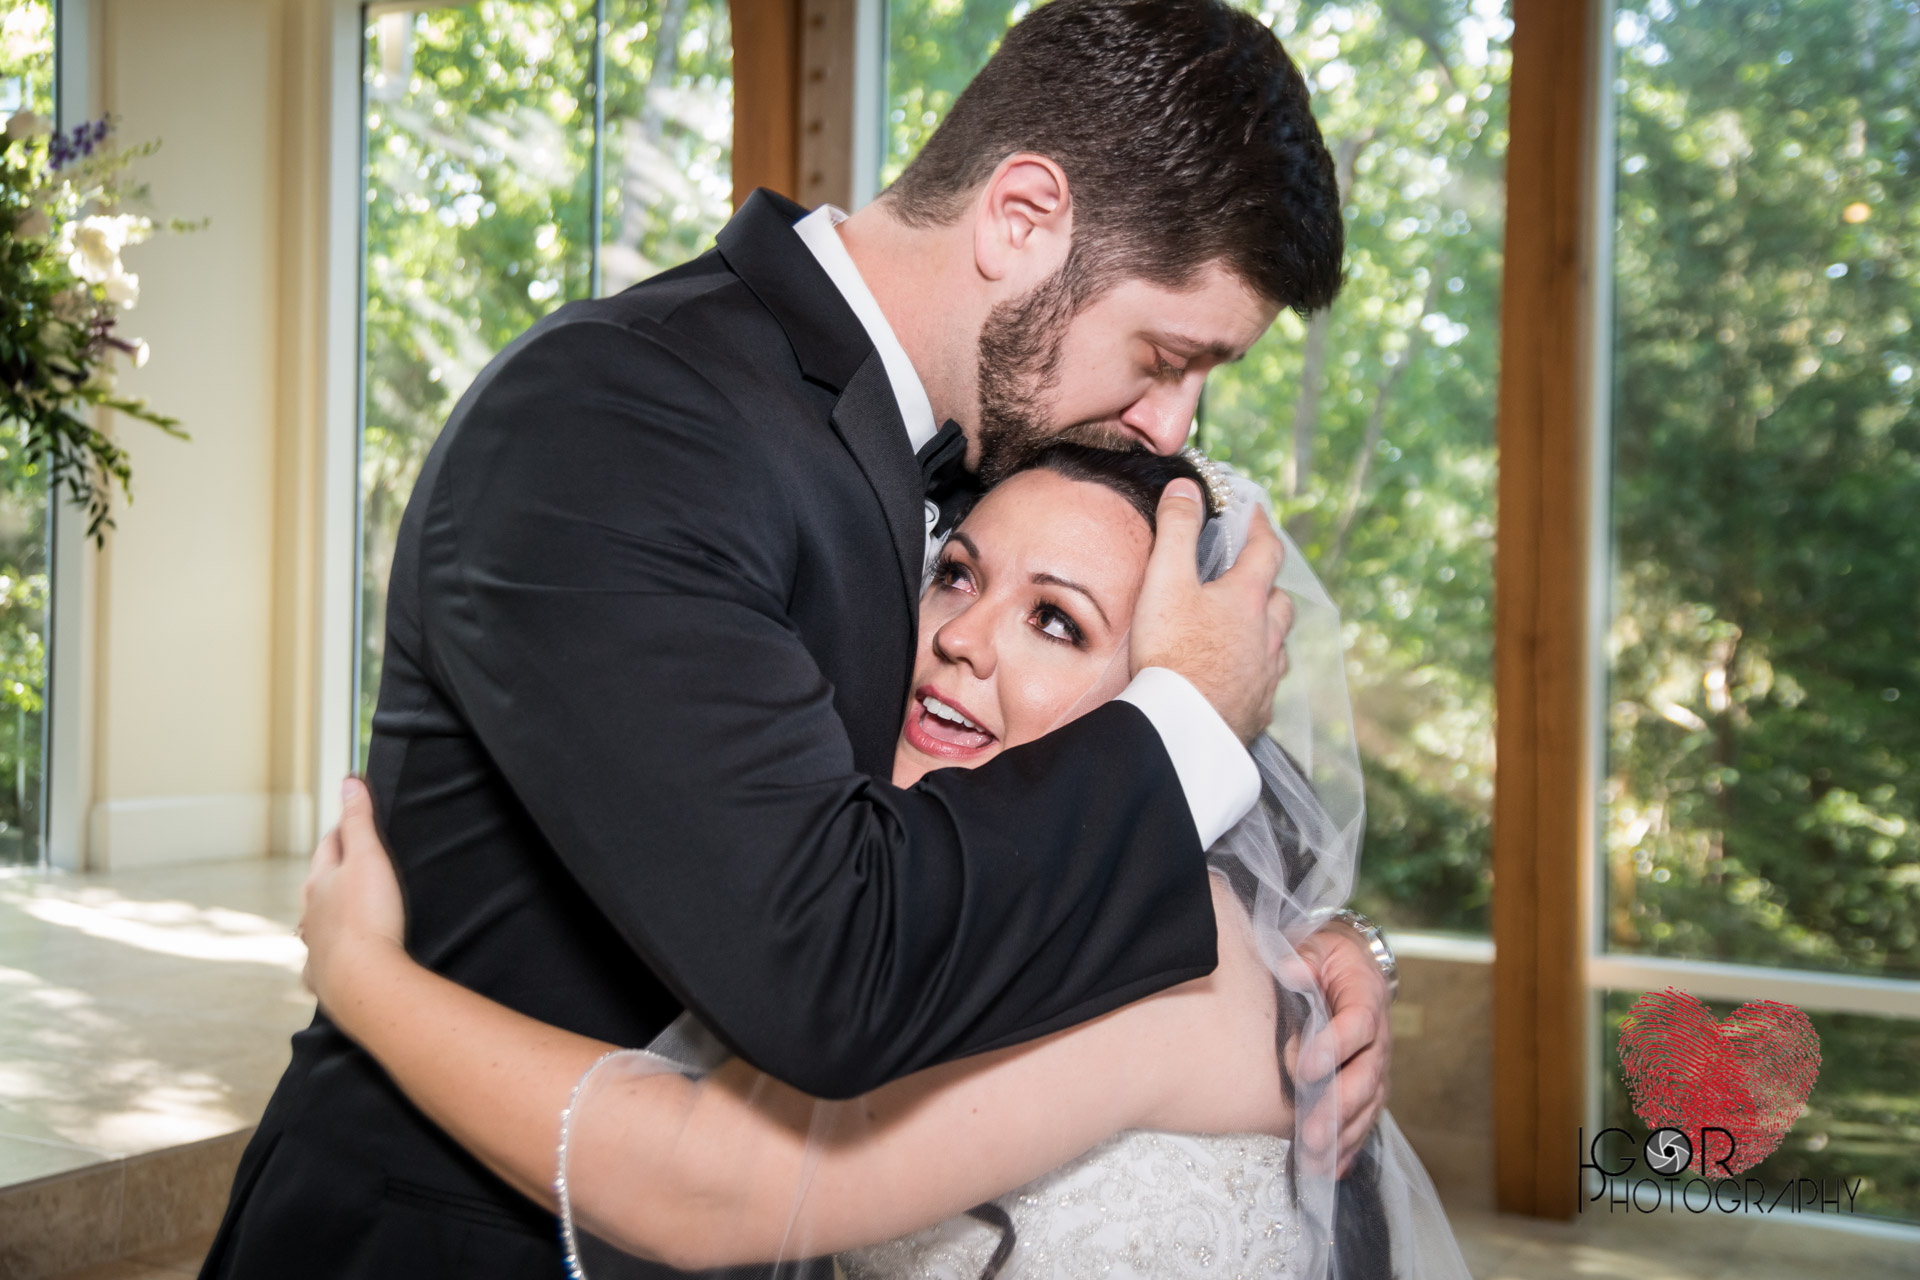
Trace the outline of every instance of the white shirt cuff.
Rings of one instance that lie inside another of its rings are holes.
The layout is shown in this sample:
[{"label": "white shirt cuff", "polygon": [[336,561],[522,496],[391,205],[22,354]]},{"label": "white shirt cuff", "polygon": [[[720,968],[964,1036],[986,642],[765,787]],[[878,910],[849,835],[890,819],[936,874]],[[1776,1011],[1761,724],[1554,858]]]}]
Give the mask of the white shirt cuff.
[{"label": "white shirt cuff", "polygon": [[1210,847],[1248,812],[1258,800],[1261,788],[1259,773],[1244,745],[1225,721],[1190,682],[1170,669],[1153,667],[1141,670],[1118,698],[1138,707],[1155,726],[1170,756],[1188,802],[1203,848]]}]

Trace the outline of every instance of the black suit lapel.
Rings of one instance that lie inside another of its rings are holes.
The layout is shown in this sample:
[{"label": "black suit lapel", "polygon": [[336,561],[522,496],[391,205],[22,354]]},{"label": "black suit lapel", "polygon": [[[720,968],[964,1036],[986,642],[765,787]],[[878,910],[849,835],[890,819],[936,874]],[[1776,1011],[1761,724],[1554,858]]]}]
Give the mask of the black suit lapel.
[{"label": "black suit lapel", "polygon": [[910,619],[916,614],[925,558],[923,479],[883,363],[877,351],[871,353],[850,378],[831,415],[832,425],[863,471],[884,510],[897,556]]},{"label": "black suit lapel", "polygon": [[924,482],[883,363],[859,321],[829,277],[791,228],[807,210],[772,192],[756,190],[716,238],[721,256],[781,325],[805,376],[841,394],[830,416],[833,427],[861,469],[883,509],[898,560],[910,626],[916,617],[924,562]]},{"label": "black suit lapel", "polygon": [[874,348],[862,325],[829,277],[792,228],[807,210],[765,189],[755,191],[715,239],[721,257],[769,311],[782,328],[806,377],[841,391]]}]

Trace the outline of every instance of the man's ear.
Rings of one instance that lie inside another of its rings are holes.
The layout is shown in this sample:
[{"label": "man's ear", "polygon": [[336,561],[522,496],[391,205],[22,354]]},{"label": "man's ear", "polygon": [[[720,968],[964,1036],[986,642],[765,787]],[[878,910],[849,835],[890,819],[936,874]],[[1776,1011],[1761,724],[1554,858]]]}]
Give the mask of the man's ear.
[{"label": "man's ear", "polygon": [[998,164],[974,208],[974,263],[983,280],[1012,285],[1012,292],[1023,293],[1057,272],[1064,265],[1072,236],[1072,203],[1066,175],[1055,160],[1035,153],[1019,152]]}]

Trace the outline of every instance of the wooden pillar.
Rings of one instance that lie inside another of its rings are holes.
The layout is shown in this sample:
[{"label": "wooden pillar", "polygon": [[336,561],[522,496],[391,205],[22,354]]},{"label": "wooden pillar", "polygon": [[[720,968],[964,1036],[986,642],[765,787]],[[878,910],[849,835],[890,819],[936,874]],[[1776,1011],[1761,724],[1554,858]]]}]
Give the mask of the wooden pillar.
[{"label": "wooden pillar", "polygon": [[756,187],[766,187],[793,198],[798,192],[798,83],[801,0],[731,0],[734,93],[733,200],[736,209]]},{"label": "wooden pillar", "polygon": [[850,210],[853,202],[854,120],[857,0],[802,0],[801,64],[798,149],[800,202],[811,207],[828,202]]},{"label": "wooden pillar", "polygon": [[1601,0],[1514,0],[1508,185],[1498,417],[1500,462],[1495,637],[1498,760],[1493,845],[1495,1192],[1501,1211],[1566,1218],[1578,1207],[1577,1131],[1582,1124],[1589,1013],[1585,977],[1595,812],[1589,628],[1600,622],[1589,616],[1592,346],[1593,176]]},{"label": "wooden pillar", "polygon": [[733,163],[735,207],[756,187],[769,187],[810,207],[828,202],[849,208],[852,202],[857,0],[733,0],[732,15],[735,112]]}]

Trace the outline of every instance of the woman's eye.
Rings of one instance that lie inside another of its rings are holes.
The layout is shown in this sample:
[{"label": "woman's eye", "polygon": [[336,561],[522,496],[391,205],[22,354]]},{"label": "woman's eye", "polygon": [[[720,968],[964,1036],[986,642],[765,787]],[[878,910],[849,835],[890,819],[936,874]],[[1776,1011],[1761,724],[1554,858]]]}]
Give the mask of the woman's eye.
[{"label": "woman's eye", "polygon": [[935,584],[943,588],[972,591],[972,576],[967,567],[954,560],[948,559],[942,561],[936,566],[933,577]]},{"label": "woman's eye", "polygon": [[1067,614],[1053,606],[1042,606],[1035,613],[1035,624],[1042,633],[1056,640],[1077,645],[1083,641],[1083,634],[1078,626]]}]

